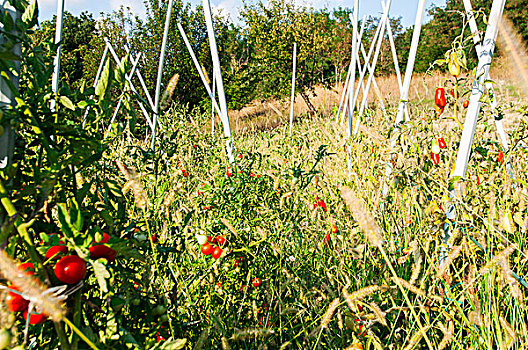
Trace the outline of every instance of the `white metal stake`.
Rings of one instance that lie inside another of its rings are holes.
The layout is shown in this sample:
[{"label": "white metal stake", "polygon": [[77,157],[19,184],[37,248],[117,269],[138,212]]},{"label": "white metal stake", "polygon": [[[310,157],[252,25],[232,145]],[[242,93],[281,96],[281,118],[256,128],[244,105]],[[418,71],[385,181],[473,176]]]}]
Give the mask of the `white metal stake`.
[{"label": "white metal stake", "polygon": [[[355,86],[356,66],[357,66],[356,61],[358,49],[358,34],[357,25],[359,9],[359,0],[354,0],[354,9],[352,17],[353,36],[352,51],[352,65],[351,78],[349,82],[350,86],[349,91],[353,91]],[[352,134],[352,126],[353,114],[354,106],[352,102],[352,96],[349,92],[348,97],[349,101],[348,106],[348,123],[347,134],[350,138]],[[349,146],[349,151],[347,160],[349,173],[352,169],[351,158],[351,153],[352,151],[350,143]],[[358,58],[358,62],[360,62]]]},{"label": "white metal stake", "polygon": [[378,39],[383,23],[382,24],[383,16],[378,26],[375,33],[374,37],[373,37],[367,58],[363,67],[360,71],[360,76],[358,82],[358,86],[356,87],[353,100],[352,99],[354,106],[359,96],[360,87],[362,83],[366,73],[366,71],[368,67],[367,63],[369,63]]},{"label": "white metal stake", "polygon": [[[59,43],[62,39],[63,22],[64,4],[64,0],[58,0],[57,5],[56,25],[55,40],[55,44]],[[52,77],[52,90],[55,94],[58,92],[59,76],[60,71],[61,45],[59,45],[56,54],[54,58],[54,69]],[[55,99],[50,100],[50,109],[55,112],[56,104]]]},{"label": "white metal stake", "polygon": [[[154,128],[153,124],[154,120],[151,120],[146,109],[145,108],[142,103],[139,102],[138,104],[152,131]],[[117,55],[110,42],[107,42],[108,44],[109,51],[117,65],[121,63],[121,61]],[[128,79],[128,76],[125,76],[125,79],[129,82],[131,90],[136,93],[137,93],[137,91],[131,79]],[[159,120],[157,120],[157,124],[161,127]]]},{"label": "white metal stake", "polygon": [[[183,28],[179,22],[177,26],[191,57],[194,64],[210,98],[214,107],[216,110],[218,115],[222,118],[221,110],[216,100],[215,94],[212,92],[203,72],[200,64],[194,52],[186,34]],[[214,75],[215,70],[213,68],[213,83],[214,81]]]},{"label": "white metal stake", "polygon": [[[463,0],[466,13],[467,12],[470,29],[472,33],[472,37],[474,42],[476,51],[478,56],[480,56],[482,50],[482,46],[480,42],[481,38],[472,9],[471,0]],[[509,142],[501,119],[499,119],[495,112],[493,115],[496,128],[496,131],[502,146],[504,152],[508,152],[509,148]],[[490,94],[491,106],[492,110],[494,113],[498,104],[496,96],[494,92],[493,84],[487,81],[485,85]],[[506,160],[506,168],[511,178],[515,180],[515,174],[514,174],[512,165],[508,157]]]},{"label": "white metal stake", "polygon": [[[138,79],[140,82],[141,88],[142,88],[151,109],[154,110],[155,106],[155,105],[151,97],[142,75],[139,69],[136,70],[136,75]],[[125,51],[130,54],[130,49],[126,45],[125,47]],[[143,55],[142,58],[143,64],[145,61]],[[134,59],[132,55],[131,57],[133,59]]]},{"label": "white metal stake", "polygon": [[215,126],[215,102],[216,104],[215,95],[216,83],[216,79],[212,79],[212,95],[213,97],[211,107],[211,123],[212,137],[214,140]]},{"label": "white metal stake", "polygon": [[[111,129],[112,124],[116,118],[119,111],[121,107],[122,101],[124,99],[124,95],[122,95],[119,100],[108,127],[106,132],[104,138],[106,138]],[[140,52],[133,63],[133,66],[131,71],[128,75],[127,73],[126,79],[127,81],[131,79],[135,73],[141,54]]]},{"label": "white metal stake", "polygon": [[[481,106],[480,99],[484,91],[484,84],[488,79],[489,71],[495,46],[498,31],[498,27],[504,8],[505,0],[494,0],[489,14],[488,23],[479,58],[468,106],[460,143],[454,170],[452,174],[453,178],[465,179],[474,136],[478,118]],[[440,253],[439,262],[440,266],[444,263],[448,253],[448,246],[451,236],[450,223],[444,224],[444,235]],[[447,219],[452,223],[456,218],[455,207],[453,203],[458,196],[456,189],[452,189],[450,193],[451,202],[448,208]]]},{"label": "white metal stake", "polygon": [[[95,88],[96,87],[103,69],[106,58],[109,50],[108,44],[109,43],[105,41],[105,48],[97,71],[96,76],[94,80],[93,88]],[[86,118],[88,114],[90,107],[88,106],[83,116],[82,128],[83,127],[84,127],[86,123]],[[92,95],[91,94],[90,99],[94,96]]]},{"label": "white metal stake", "polygon": [[166,17],[161,49],[160,56],[155,93],[154,108],[153,124],[152,133],[151,149],[154,150],[155,148],[156,128],[158,119],[161,86],[161,82],[163,70],[164,65],[168,34],[170,25],[171,16],[172,12],[173,0],[169,0]]},{"label": "white metal stake", "polygon": [[214,70],[213,76],[217,81],[217,86],[219,101],[221,112],[221,117],[224,131],[224,135],[226,139],[226,149],[230,163],[234,163],[233,149],[232,142],[233,142],[230,125],[227,105],[221,73],[218,51],[213,25],[209,0],[203,0],[203,7],[209,39],[210,47]]},{"label": "white metal stake", "polygon": [[[375,75],[372,82],[374,86],[380,105],[384,115],[386,115],[386,112],[384,103],[382,98],[379,92],[379,88],[377,85]],[[359,46],[360,44],[359,48],[363,57],[364,60],[367,64],[367,56],[363,45],[360,41]],[[370,63],[367,67],[369,71],[369,74],[374,74],[374,71]],[[364,94],[366,90],[366,88],[363,79],[362,84],[362,90]],[[357,63],[358,62],[360,62],[359,53],[360,52],[356,52]],[[352,110],[352,112],[355,107],[356,109],[355,103]]]},{"label": "white metal stake", "polygon": [[351,64],[349,64],[349,68],[347,71],[347,73],[345,81],[341,95],[340,101],[338,109],[336,116],[336,120],[340,121],[339,120],[341,113],[341,111],[345,97],[347,94],[348,86],[351,73]]},{"label": "white metal stake", "polygon": [[[397,132],[399,125],[403,120],[404,114],[407,107],[408,92],[413,73],[417,50],[419,42],[422,24],[422,21],[425,8],[425,0],[419,0],[415,21],[410,50],[400,96],[400,101],[395,121],[396,131]],[[384,197],[388,194],[389,189],[387,183],[389,177],[392,172],[392,168],[391,163],[387,162],[385,174],[385,181],[383,187],[382,193]],[[396,147],[397,138],[393,136],[393,140],[391,142],[391,148]]]},{"label": "white metal stake", "polygon": [[372,74],[369,74],[369,78],[367,82],[366,92],[363,96],[363,100],[357,116],[356,123],[353,133],[354,137],[358,133],[362,115],[364,111],[367,101],[368,95],[376,67],[379,54],[384,37],[385,29],[385,22],[388,21],[388,14],[390,9],[391,1],[393,0],[388,0],[387,5],[384,12],[384,16],[381,21],[384,22],[379,24],[382,26],[379,37],[378,36],[378,41],[372,64]]},{"label": "white metal stake", "polygon": [[294,103],[295,97],[295,85],[296,71],[297,49],[297,44],[295,41],[293,51],[293,57],[292,78],[291,83],[292,87],[291,92],[290,113],[290,120],[289,135],[291,136],[293,124]]},{"label": "white metal stake", "polygon": [[[347,93],[344,106],[339,117],[339,122],[344,123],[347,108],[349,100],[350,100],[349,95],[353,95],[355,99],[354,90],[350,88],[350,80],[349,81],[347,87]],[[362,44],[362,36],[364,31],[366,15],[363,18],[359,35],[356,37],[360,47]],[[360,78],[358,81],[358,90],[361,85],[363,80],[362,79],[362,70],[360,60],[356,59],[356,64],[360,73]],[[352,59],[349,68],[350,79],[352,80],[351,74],[352,66]],[[352,103],[355,107],[354,99],[352,99]],[[375,39],[377,36],[378,32],[375,33]],[[355,75],[353,78],[355,82]],[[357,51],[356,53],[356,57],[357,59]],[[351,54],[354,55],[354,53]]]}]

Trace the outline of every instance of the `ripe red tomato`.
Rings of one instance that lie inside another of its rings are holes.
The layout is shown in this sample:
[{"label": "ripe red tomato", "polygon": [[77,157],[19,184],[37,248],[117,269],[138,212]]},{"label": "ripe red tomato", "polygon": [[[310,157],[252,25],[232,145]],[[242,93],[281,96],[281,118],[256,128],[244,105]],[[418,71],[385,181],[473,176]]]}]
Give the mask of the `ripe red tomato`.
[{"label": "ripe red tomato", "polygon": [[502,165],[504,162],[504,154],[501,150],[498,155],[497,162]]},{"label": "ripe red tomato", "polygon": [[90,258],[95,259],[104,258],[108,260],[106,261],[112,262],[114,261],[117,254],[117,252],[113,249],[103,244],[98,244],[100,245],[95,245],[89,248],[90,256]]},{"label": "ripe red tomato", "polygon": [[445,89],[442,87],[440,87],[436,89],[435,96],[435,105],[438,107],[442,108],[446,106],[447,102],[445,96]]},{"label": "ripe red tomato", "polygon": [[212,253],[213,253],[214,248],[213,247],[208,241],[201,246],[201,251],[204,255],[208,255]]},{"label": "ripe red tomato", "polygon": [[[451,88],[450,93],[453,98],[455,98],[455,93],[454,89],[452,89]],[[460,94],[459,93],[457,90],[456,97],[457,98],[458,98]]]},{"label": "ripe red tomato", "polygon": [[212,253],[213,258],[215,259],[219,259],[221,256],[223,252],[223,249],[218,246],[216,247],[215,247]]},{"label": "ripe red tomato", "polygon": [[221,246],[225,245],[227,241],[226,238],[222,236],[218,236],[217,238],[216,236],[216,240],[217,244],[221,245]]},{"label": "ripe red tomato", "polygon": [[50,259],[54,260],[59,259],[61,254],[65,254],[68,252],[68,248],[66,246],[62,245],[57,245],[49,248],[46,253],[45,256],[46,259]]},{"label": "ripe red tomato", "polygon": [[321,207],[324,212],[327,212],[327,208],[326,204],[323,200],[319,200],[317,203],[318,206]]},{"label": "ripe red tomato", "polygon": [[467,108],[469,104],[469,100],[465,100],[463,104],[463,107],[466,108]]},{"label": "ripe red tomato", "polygon": [[255,288],[260,286],[261,284],[261,280],[257,277],[256,277],[252,280],[252,284]]},{"label": "ripe red tomato", "polygon": [[29,262],[25,263],[23,263],[19,265],[18,264],[18,269],[24,272],[28,275],[35,275],[35,268],[33,263]]},{"label": "ripe red tomato", "polygon": [[[27,310],[28,304],[29,306],[29,301],[23,298],[23,297],[18,294],[14,292],[8,292],[5,301],[8,310],[12,312],[19,312]],[[19,288],[15,286],[10,286],[11,289],[19,291]]]},{"label": "ripe red tomato", "polygon": [[437,165],[439,164],[439,159],[440,161],[439,155],[440,154],[432,153],[432,159],[434,164]]},{"label": "ripe red tomato", "polygon": [[85,277],[86,273],[86,264],[84,260],[77,256],[73,255],[69,255],[64,257],[59,260],[55,266],[54,272],[56,276],[61,282],[69,284],[74,284],[79,282]]},{"label": "ripe red tomato", "polygon": [[332,233],[334,233],[334,234],[338,233],[338,229],[336,225],[337,224],[332,224]]},{"label": "ripe red tomato", "polygon": [[216,238],[214,238],[211,236],[207,236],[207,241],[212,244],[216,244],[217,242]]},{"label": "ripe red tomato", "polygon": [[441,149],[443,149],[447,148],[447,145],[443,137],[440,137],[438,140],[438,144]]},{"label": "ripe red tomato", "polygon": [[[29,319],[29,323],[33,325],[41,324],[47,320],[48,316],[43,313],[35,313],[35,311],[33,311],[30,316]],[[27,320],[28,312],[28,310],[25,310],[23,314],[24,319]]]}]

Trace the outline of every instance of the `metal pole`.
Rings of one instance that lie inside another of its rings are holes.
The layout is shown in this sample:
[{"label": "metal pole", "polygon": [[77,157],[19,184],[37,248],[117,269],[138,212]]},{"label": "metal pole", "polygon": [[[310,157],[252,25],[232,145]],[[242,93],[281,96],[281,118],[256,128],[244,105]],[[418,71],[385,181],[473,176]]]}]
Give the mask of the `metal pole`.
[{"label": "metal pole", "polygon": [[[154,110],[155,106],[153,102],[147,87],[145,83],[141,73],[140,70],[136,70],[136,76],[137,76],[144,93],[146,96],[147,100],[149,103],[150,108]],[[125,51],[130,54],[130,50],[128,46],[125,46]],[[142,57],[143,64],[145,62],[144,57]],[[133,58],[132,55],[131,58]]]},{"label": "metal pole", "polygon": [[221,117],[224,131],[224,135],[226,139],[226,149],[230,163],[234,163],[234,159],[232,145],[233,141],[231,131],[229,120],[227,104],[225,96],[223,81],[222,79],[218,51],[213,25],[209,0],[203,0],[203,6],[209,40],[213,66],[215,70],[213,73],[213,78],[217,79],[216,83],[217,87],[220,107],[222,113]]},{"label": "metal pole", "polygon": [[[356,69],[356,59],[358,51],[358,34],[357,25],[359,9],[359,0],[355,0],[354,5],[354,9],[352,17],[353,36],[352,51],[352,65],[351,78],[349,82],[350,86],[348,97],[349,101],[348,106],[348,123],[347,134],[349,138],[352,136],[352,127],[353,115],[354,107],[352,103],[352,96],[349,92],[354,90],[355,83]],[[349,173],[352,169],[351,156],[351,151],[352,153],[351,145],[349,145],[349,149],[347,161],[348,166]]]},{"label": "metal pole", "polygon": [[154,151],[155,147],[156,129],[158,121],[159,105],[162,75],[163,71],[167,41],[170,24],[173,2],[173,0],[169,0],[165,23],[165,25],[160,56],[157,78],[155,94],[154,106],[154,110],[152,134],[151,149]]},{"label": "metal pole", "polygon": [[[480,42],[481,37],[472,11],[471,0],[463,0],[465,9],[468,16],[468,20],[476,51],[478,56],[480,56],[482,52],[482,46]],[[504,152],[509,152],[509,142],[503,126],[502,120],[498,118],[497,114],[493,113],[494,123],[495,121],[496,131],[502,146]],[[485,87],[489,91],[490,101],[490,106],[493,112],[495,112],[498,104],[493,85],[491,82],[486,82]],[[509,157],[506,160],[506,168],[511,178],[515,180],[515,175]]]},{"label": "metal pole", "polygon": [[[187,36],[183,28],[180,23],[176,23],[178,28],[195,66],[207,92],[212,101],[213,105],[217,112],[222,119],[222,114],[217,102],[214,94],[211,90],[209,84],[206,79],[196,56],[193,51]],[[214,80],[214,68],[213,70],[213,82]]]},{"label": "metal pole", "polygon": [[[107,56],[109,48],[108,43],[105,39],[105,48],[97,71],[96,76],[94,80],[93,88],[95,88],[96,87],[103,69],[105,60]],[[88,106],[83,116],[82,128],[83,127],[84,127],[86,122],[86,118],[88,114],[90,107]],[[92,95],[91,94],[90,99],[94,96]]]},{"label": "metal pole", "polygon": [[[402,90],[400,94],[400,102],[399,104],[395,122],[396,128],[398,128],[400,123],[402,122],[407,105],[408,93],[413,73],[416,55],[420,37],[423,16],[425,8],[425,0],[419,0],[411,43],[411,46],[407,63],[406,70],[402,86]],[[392,171],[391,163],[387,162],[385,174],[385,184],[384,182],[382,193],[384,197],[388,194],[388,189],[387,181]],[[393,136],[393,140],[391,143],[391,148],[396,147],[397,138]]]},{"label": "metal pole", "polygon": [[[482,48],[479,54],[479,59],[473,84],[461,139],[454,170],[452,174],[453,178],[465,179],[467,171],[467,167],[479,114],[481,106],[480,99],[484,91],[484,83],[488,80],[489,72],[498,31],[498,27],[504,8],[505,0],[494,0],[492,4]],[[449,241],[452,235],[449,222],[444,225],[444,232],[443,243],[440,250],[439,264],[442,265],[447,257],[448,251]],[[448,207],[447,218],[452,223],[456,218],[455,207],[453,203],[455,199],[459,197],[455,185],[455,189],[451,190],[450,195],[451,202]]]},{"label": "metal pole", "polygon": [[[107,136],[111,129],[112,124],[117,116],[118,113],[120,109],[124,95],[122,95],[119,100],[108,127],[104,137],[106,139]],[[142,53],[139,53],[135,60],[131,71],[127,76],[126,80],[128,80],[132,78],[136,70],[141,54]]]},{"label": "metal pole", "polygon": [[[55,40],[55,44],[59,44],[62,39],[63,22],[64,4],[64,0],[58,0],[57,5],[56,25]],[[59,45],[54,59],[54,69],[52,77],[52,92],[56,93],[58,92],[59,76],[60,71],[61,45]],[[52,99],[50,103],[50,109],[55,112],[56,103],[55,99]]]},{"label": "metal pole", "polygon": [[212,79],[212,97],[213,95],[211,110],[211,131],[212,137],[214,140],[215,128],[215,106],[216,102],[215,98],[216,84],[216,79]]},{"label": "metal pole", "polygon": [[368,95],[374,74],[375,68],[376,67],[379,54],[384,37],[385,29],[385,22],[388,21],[388,14],[390,9],[391,1],[393,0],[388,0],[384,13],[382,20],[383,23],[380,23],[381,29],[377,44],[376,51],[374,55],[372,66],[372,74],[369,74],[369,78],[367,82],[366,92],[363,96],[363,100],[360,109],[359,108],[356,124],[353,133],[354,137],[358,133],[362,115],[366,106]]},{"label": "metal pole", "polygon": [[[353,100],[354,106],[356,102],[359,94],[360,88],[366,73],[366,71],[368,67],[367,63],[369,63],[374,50],[383,22],[382,24],[381,20],[377,28],[374,36],[372,40],[368,55],[364,65],[360,72],[360,76],[358,82],[358,86],[357,86],[355,91]],[[383,16],[382,19],[383,21]]]},{"label": "metal pole", "polygon": [[293,124],[294,103],[295,97],[295,85],[296,71],[297,49],[297,44],[295,41],[293,51],[293,61],[292,78],[291,83],[292,87],[291,92],[290,113],[290,120],[289,135],[291,136]]},{"label": "metal pole", "polygon": [[[145,108],[141,102],[137,103],[139,104],[140,108],[148,123],[151,128],[151,130],[154,130],[153,122],[150,118]],[[117,64],[120,64],[121,61],[117,55],[111,44],[108,42],[109,51]],[[131,80],[128,76],[125,76],[125,79],[129,82],[131,90],[136,93],[137,93],[137,91]],[[161,126],[159,121],[158,119],[157,124]]]}]

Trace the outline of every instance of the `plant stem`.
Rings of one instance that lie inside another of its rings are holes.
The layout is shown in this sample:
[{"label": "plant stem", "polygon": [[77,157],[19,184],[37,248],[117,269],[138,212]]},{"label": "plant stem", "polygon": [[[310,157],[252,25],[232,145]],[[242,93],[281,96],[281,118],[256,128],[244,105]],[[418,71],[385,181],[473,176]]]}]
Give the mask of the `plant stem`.
[{"label": "plant stem", "polygon": [[57,336],[58,336],[61,347],[61,349],[65,350],[69,350],[71,349],[70,344],[69,342],[62,326],[59,322],[54,322],[54,326],[56,331]]},{"label": "plant stem", "polygon": [[64,318],[64,322],[71,328],[73,332],[77,334],[83,341],[87,343],[89,347],[95,350],[99,350],[96,345],[92,342],[67,318]]}]

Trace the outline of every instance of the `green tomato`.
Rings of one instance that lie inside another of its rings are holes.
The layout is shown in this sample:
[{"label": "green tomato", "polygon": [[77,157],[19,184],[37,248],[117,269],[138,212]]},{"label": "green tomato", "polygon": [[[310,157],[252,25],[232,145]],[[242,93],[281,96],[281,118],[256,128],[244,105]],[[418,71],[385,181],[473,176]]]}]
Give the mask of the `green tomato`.
[{"label": "green tomato", "polygon": [[168,316],[167,314],[163,314],[159,317],[159,321],[162,323],[167,322],[168,320]]},{"label": "green tomato", "polygon": [[165,313],[167,309],[165,306],[161,305],[157,305],[153,310],[153,315],[157,316],[161,315]]},{"label": "green tomato", "polygon": [[139,298],[136,298],[132,299],[130,303],[134,306],[138,306],[140,304],[141,300]]}]

